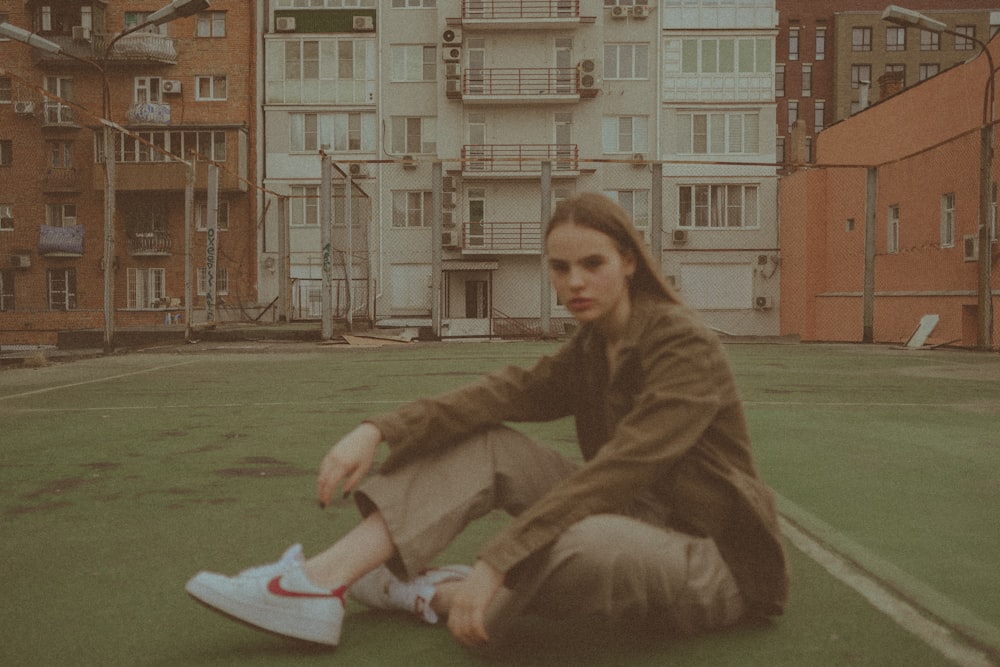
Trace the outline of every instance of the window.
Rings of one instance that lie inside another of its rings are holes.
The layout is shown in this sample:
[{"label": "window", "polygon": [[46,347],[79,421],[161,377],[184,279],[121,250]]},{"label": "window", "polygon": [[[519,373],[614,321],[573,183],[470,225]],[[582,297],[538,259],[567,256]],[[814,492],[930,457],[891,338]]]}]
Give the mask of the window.
[{"label": "window", "polygon": [[54,169],[71,169],[73,166],[73,143],[69,141],[46,141],[47,153],[47,166]]},{"label": "window", "polygon": [[418,117],[392,116],[391,121],[391,152],[398,154],[432,154],[436,152],[436,119],[432,117]]},{"label": "window", "polygon": [[437,7],[436,0],[392,0],[391,7],[394,8],[432,8]]},{"label": "window", "polygon": [[648,68],[648,44],[606,44],[604,48],[604,79],[648,79],[649,75]]},{"label": "window", "polygon": [[925,30],[921,30],[920,49],[923,51],[936,51],[940,49],[940,35],[937,33]]},{"label": "window", "polygon": [[13,159],[13,147],[12,140],[4,139],[0,141],[0,166],[11,166]]},{"label": "window", "polygon": [[735,39],[723,39],[708,38],[704,39],[684,39],[681,43],[681,72],[686,73],[763,73],[772,71],[772,45],[769,40],[749,38]]},{"label": "window", "polygon": [[432,192],[428,191],[392,191],[392,198],[393,211],[392,216],[392,226],[396,228],[419,227],[429,227],[433,214],[431,203]]},{"label": "window", "polygon": [[791,131],[798,119],[799,102],[796,100],[789,100],[787,103],[787,111],[788,131]]},{"label": "window", "polygon": [[607,196],[619,203],[629,215],[635,226],[645,235],[650,225],[649,196],[649,190],[619,190],[606,192]]},{"label": "window", "polygon": [[[44,103],[45,123],[50,124],[66,124],[74,122],[73,108],[47,97]],[[44,90],[59,98],[69,101],[73,101],[73,81],[71,77],[45,76],[43,84]]]},{"label": "window", "polygon": [[854,27],[852,30],[852,51],[860,52],[863,51],[871,51],[872,45],[872,29],[869,27]]},{"label": "window", "polygon": [[12,231],[14,228],[14,223],[13,204],[9,203],[0,203],[0,232],[7,231]]},{"label": "window", "polygon": [[886,51],[904,51],[906,47],[906,29],[903,27],[894,27],[886,27]]},{"label": "window", "polygon": [[223,101],[227,99],[227,79],[226,75],[221,75],[211,76],[206,75],[202,76],[196,76],[195,81],[196,92],[195,99],[201,101]]},{"label": "window", "polygon": [[647,151],[648,131],[648,118],[644,116],[605,116],[602,123],[602,144],[604,153],[643,153]]},{"label": "window", "polygon": [[776,158],[779,163],[783,163],[785,160],[785,137],[781,136],[777,136],[775,144]]},{"label": "window", "polygon": [[77,308],[76,269],[71,268],[67,269],[47,269],[48,310],[60,311],[73,310]]},{"label": "window", "polygon": [[13,102],[12,83],[11,77],[0,77],[0,104],[5,104]]},{"label": "window", "polygon": [[295,226],[319,226],[319,186],[311,185],[305,186],[291,186],[290,213],[290,225]]},{"label": "window", "polygon": [[[131,136],[123,136],[118,139],[116,145],[116,157],[118,162],[129,163],[162,162],[168,159],[163,153],[151,149],[150,144],[165,152],[185,160],[189,159],[192,152],[206,159],[218,162],[225,162],[227,157],[226,132],[221,131],[141,131],[135,132],[142,141],[138,140]],[[95,156],[98,163],[103,162],[104,156],[103,139],[98,135],[95,139]]]},{"label": "window", "polygon": [[15,292],[14,288],[15,278],[14,271],[8,270],[0,270],[0,311],[11,311],[15,309]]},{"label": "window", "polygon": [[758,226],[758,190],[756,185],[725,184],[709,185],[711,184],[682,186],[679,190],[679,226],[684,227],[723,228],[745,228]]},{"label": "window", "polygon": [[955,28],[955,32],[960,34],[955,36],[955,50],[959,51],[966,50],[973,50],[975,47],[975,25],[962,25]]},{"label": "window", "polygon": [[[226,267],[216,266],[215,287],[215,291],[216,295],[223,295],[228,294],[228,270]],[[204,297],[208,291],[208,272],[207,267],[198,267],[197,272],[197,294]]]},{"label": "window", "polygon": [[783,97],[785,94],[785,64],[775,64],[775,97]]},{"label": "window", "polygon": [[820,27],[816,28],[815,51],[815,61],[821,61],[825,60],[826,46],[826,28]]},{"label": "window", "polygon": [[419,82],[436,80],[437,62],[436,58],[437,50],[435,46],[413,45],[392,45],[391,49],[392,67],[392,82]]},{"label": "window", "polygon": [[132,200],[122,207],[126,224],[126,230],[129,238],[163,238],[167,236],[168,225],[166,200],[162,197],[156,198],[149,198]]},{"label": "window", "polygon": [[888,207],[887,218],[887,252],[891,254],[895,254],[899,252],[899,234],[900,212],[898,204]]},{"label": "window", "polygon": [[851,66],[851,89],[857,89],[864,85],[870,85],[872,78],[872,66],[869,64],[855,64]]},{"label": "window", "polygon": [[801,74],[801,97],[811,97],[812,75],[812,66],[807,64],[803,64]]},{"label": "window", "polygon": [[[124,18],[124,26],[127,31],[145,22],[148,18],[151,12],[126,12]],[[167,24],[160,25],[149,25],[142,28],[137,32],[143,32],[167,35]]]},{"label": "window", "polygon": [[53,227],[71,227],[77,225],[77,212],[75,204],[67,203],[50,203],[45,205],[46,224]]},{"label": "window", "polygon": [[955,193],[947,193],[942,196],[941,203],[940,243],[941,247],[953,247],[955,243]]},{"label": "window", "polygon": [[133,98],[135,103],[158,103],[162,102],[161,77],[136,77],[134,80],[134,89]]},{"label": "window", "polygon": [[925,63],[919,65],[918,78],[920,82],[936,75],[940,72],[940,64],[936,63]]},{"label": "window", "polygon": [[814,126],[814,132],[818,133],[824,129],[825,125],[825,101],[817,99],[814,103],[814,116],[813,120]]},{"label": "window", "polygon": [[219,37],[225,37],[226,33],[226,12],[216,11],[198,13],[196,20],[196,36],[200,38]]},{"label": "window", "polygon": [[373,113],[353,112],[339,112],[335,113],[294,113],[290,115],[290,152],[316,151],[324,147],[340,152],[370,152],[376,149],[375,117]]},{"label": "window", "polygon": [[[196,230],[201,231],[207,231],[208,227],[208,204],[207,200],[200,200],[195,203]],[[218,202],[217,221],[217,231],[227,231],[229,228],[229,202],[220,198]]]},{"label": "window", "polygon": [[161,268],[128,268],[127,273],[127,309],[148,309],[166,306],[165,269]]},{"label": "window", "polygon": [[902,75],[900,80],[905,80],[905,64],[885,64],[885,73],[890,74],[898,74]]},{"label": "window", "polygon": [[799,44],[800,30],[796,27],[789,28],[788,47],[788,59],[791,61],[797,61],[799,58]]},{"label": "window", "polygon": [[678,114],[678,152],[684,154],[756,154],[759,150],[759,116],[755,113],[682,113]]}]

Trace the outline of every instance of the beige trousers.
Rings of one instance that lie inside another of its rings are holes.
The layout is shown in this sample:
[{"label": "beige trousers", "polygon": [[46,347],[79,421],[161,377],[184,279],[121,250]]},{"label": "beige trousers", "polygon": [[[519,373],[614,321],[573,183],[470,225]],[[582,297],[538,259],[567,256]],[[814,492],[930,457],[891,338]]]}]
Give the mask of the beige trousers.
[{"label": "beige trousers", "polygon": [[[624,515],[602,514],[585,518],[569,528],[549,548],[515,567],[506,577],[505,586],[491,605],[488,625],[492,636],[501,635],[506,624],[523,611],[561,618],[577,615],[615,620],[661,620],[674,631],[690,634],[733,625],[746,610],[736,582],[711,539],[697,537]],[[378,509],[389,527],[397,552],[388,565],[399,576],[408,579],[431,565],[433,559],[473,520],[497,508],[517,516],[578,467],[574,463],[515,430],[500,428],[481,433],[455,446],[415,459],[386,474],[374,475],[355,496],[364,516]]]}]

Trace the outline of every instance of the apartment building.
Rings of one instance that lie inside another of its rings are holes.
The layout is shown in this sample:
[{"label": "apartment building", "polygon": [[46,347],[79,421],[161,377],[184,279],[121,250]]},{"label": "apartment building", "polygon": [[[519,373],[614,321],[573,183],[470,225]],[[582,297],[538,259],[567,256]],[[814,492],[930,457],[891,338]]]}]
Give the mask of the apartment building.
[{"label": "apartment building", "polygon": [[1000,4],[995,0],[961,0],[955,3],[936,0],[907,0],[896,3],[941,21],[964,36],[940,35],[912,28],[906,29],[880,20],[882,12],[889,3],[885,0],[841,0],[835,3],[822,3],[809,0],[778,0],[779,24],[775,67],[777,108],[777,154],[782,161],[797,162],[792,153],[792,125],[801,120],[805,160],[812,160],[814,137],[825,128],[848,117],[866,105],[876,102],[900,87],[909,86],[965,61],[979,53],[980,47],[975,40],[986,42],[994,35],[1000,22]]},{"label": "apartment building", "polygon": [[[254,16],[246,2],[213,0],[209,9],[162,24],[143,26],[151,15],[169,4],[162,1],[31,0],[0,5],[0,20],[58,45],[55,53],[0,37],[0,257],[0,337],[4,343],[55,344],[59,331],[117,329],[152,326],[184,326],[188,315],[202,322],[213,310],[222,320],[256,307],[256,207],[254,162]],[[113,190],[106,187],[103,118],[112,121]],[[218,206],[208,192],[210,164],[218,171]],[[186,214],[186,191],[194,192],[190,216]],[[193,226],[189,240],[185,232],[186,221]],[[109,237],[114,249],[104,251]]]},{"label": "apartment building", "polygon": [[[773,61],[776,19],[773,1],[497,0],[490,2],[423,0],[324,0],[309,3],[275,0],[258,17],[263,26],[261,156],[263,225],[261,229],[261,296],[266,302],[288,289],[290,317],[318,317],[325,275],[337,292],[332,305],[340,316],[349,301],[355,314],[381,325],[428,325],[439,307],[442,336],[487,336],[513,332],[539,333],[542,323],[571,319],[547,285],[542,255],[542,212],[573,192],[597,189],[615,198],[629,211],[685,297],[721,329],[743,333],[777,333],[777,244]],[[332,162],[332,232],[324,243],[320,221],[323,155]]]}]

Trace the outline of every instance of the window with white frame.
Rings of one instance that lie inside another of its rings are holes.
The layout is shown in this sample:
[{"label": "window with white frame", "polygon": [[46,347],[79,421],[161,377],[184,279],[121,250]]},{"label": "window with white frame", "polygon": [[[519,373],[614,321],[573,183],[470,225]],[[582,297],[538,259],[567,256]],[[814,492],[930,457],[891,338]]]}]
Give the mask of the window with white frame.
[{"label": "window with white frame", "polygon": [[926,30],[921,30],[920,41],[920,50],[925,51],[935,51],[940,50],[940,36],[938,33]]},{"label": "window with white frame", "polygon": [[431,223],[433,212],[431,205],[432,192],[428,191],[392,191],[392,226],[396,228],[410,228],[429,227]]},{"label": "window with white frame", "polygon": [[47,203],[45,207],[46,225],[54,227],[72,227],[77,225],[77,209],[75,204],[71,203]]},{"label": "window with white frame", "polygon": [[46,142],[47,154],[47,166],[54,169],[71,169],[73,166],[73,142],[60,140],[51,140]]},{"label": "window with white frame", "polygon": [[649,190],[639,189],[635,190],[622,190],[606,191],[605,195],[614,200],[628,213],[635,227],[648,239],[645,231],[649,229],[650,221]]},{"label": "window with white frame", "polygon": [[785,96],[785,64],[775,64],[775,97],[781,97]]},{"label": "window with white frame", "polygon": [[[216,265],[215,288],[216,295],[225,295],[229,293],[228,286],[228,268]],[[208,272],[207,267],[201,266],[197,268],[197,292],[199,296],[206,296],[208,289]]]},{"label": "window with white frame", "polygon": [[941,196],[940,247],[953,247],[955,243],[955,193],[947,193]]},{"label": "window with white frame", "polygon": [[162,103],[161,77],[135,77],[133,99],[136,104],[146,103]]},{"label": "window with white frame", "polygon": [[166,306],[166,290],[165,286],[166,272],[164,268],[128,268],[127,273],[127,309],[148,309]]},{"label": "window with white frame", "polygon": [[644,80],[649,79],[649,44],[612,44],[605,44],[604,51],[603,75],[605,79],[621,79]]},{"label": "window with white frame", "polygon": [[319,185],[293,185],[290,189],[290,225],[295,226],[319,226]]},{"label": "window with white frame", "polygon": [[814,132],[818,133],[825,128],[825,100],[816,99],[814,103],[814,116],[813,120],[814,126]]},{"label": "window with white frame", "polygon": [[724,229],[747,228],[756,228],[759,224],[758,186],[751,184],[698,184],[680,186],[679,191],[679,227]]},{"label": "window with white frame", "polygon": [[900,249],[900,209],[898,205],[891,205],[887,211],[887,253],[892,254],[898,253]]},{"label": "window with white frame", "polygon": [[398,154],[432,154],[436,152],[436,119],[432,117],[406,116],[392,116],[391,121],[391,152]]},{"label": "window with white frame", "polygon": [[0,203],[0,232],[7,231],[13,231],[14,227],[14,208],[12,203]]},{"label": "window with white frame", "polygon": [[[208,227],[208,203],[206,199],[200,199],[195,202],[195,219],[197,231],[207,231]],[[218,201],[217,220],[217,231],[227,231],[229,228],[229,202],[223,198]]]},{"label": "window with white frame", "polygon": [[852,51],[860,52],[872,50],[872,28],[868,27],[854,27],[852,30]]},{"label": "window with white frame", "polygon": [[[75,117],[73,108],[67,104],[46,97],[44,104],[45,123],[58,124],[72,123]],[[44,90],[56,97],[70,102],[74,100],[72,77],[50,76],[45,76],[43,80]]]},{"label": "window with white frame", "polygon": [[335,152],[370,152],[376,150],[376,120],[373,112],[333,112],[329,113],[290,113],[290,152],[316,151],[324,147]]},{"label": "window with white frame", "polygon": [[58,311],[73,310],[77,308],[77,277],[75,268],[47,269],[47,293],[49,310]]},{"label": "window with white frame", "polygon": [[[147,21],[149,16],[153,12],[142,12],[126,11],[124,17],[124,29],[129,30],[138,26]],[[151,25],[145,26],[136,32],[140,32],[167,35],[167,24]]]},{"label": "window with white frame", "polygon": [[15,278],[14,271],[10,270],[0,270],[0,312],[13,311],[15,308]]},{"label": "window with white frame", "polygon": [[697,74],[734,73],[766,73],[772,71],[772,44],[770,40],[761,38],[705,38],[701,39],[683,39],[681,43],[681,73]]},{"label": "window with white frame", "polygon": [[885,39],[886,37],[886,51],[904,51],[906,47],[906,31],[905,27],[891,26],[886,28]]},{"label": "window with white frame", "polygon": [[210,11],[197,14],[196,21],[196,37],[201,38],[216,38],[225,37],[226,33],[226,12],[222,11]]},{"label": "window with white frame", "polygon": [[826,28],[822,27],[816,27],[815,44],[815,61],[821,61],[825,60],[826,50]]},{"label": "window with white frame", "polygon": [[798,100],[787,100],[787,114],[788,130],[790,133],[798,118],[799,104]]},{"label": "window with white frame", "polygon": [[648,116],[605,116],[602,121],[602,147],[604,153],[645,153],[648,149]]},{"label": "window with white frame", "polygon": [[392,82],[424,82],[435,81],[437,76],[437,47],[424,45],[390,45],[390,52],[392,67]]},{"label": "window with white frame", "polygon": [[[226,132],[221,130],[215,131],[199,131],[177,131],[133,132],[138,138],[128,135],[123,136],[116,142],[116,157],[118,162],[125,163],[160,162],[165,161],[169,158],[162,153],[152,149],[150,145],[158,147],[165,152],[185,160],[189,159],[192,153],[205,159],[217,162],[225,162],[227,158]],[[104,160],[104,145],[100,135],[95,135],[95,154],[97,163]]]},{"label": "window with white frame", "polygon": [[959,51],[966,50],[973,50],[975,47],[976,30],[974,25],[961,25],[955,27],[955,32],[958,33],[955,37],[955,50]]},{"label": "window with white frame", "polygon": [[224,101],[228,99],[227,86],[227,75],[202,75],[195,77],[195,99],[198,101]]},{"label": "window with white frame", "polygon": [[811,90],[812,84],[812,64],[803,64],[801,71],[801,97],[810,97],[812,92]]},{"label": "window with white frame", "polygon": [[788,59],[791,61],[797,61],[799,58],[800,28],[796,27],[790,27],[788,35]]},{"label": "window with white frame", "polygon": [[678,135],[678,152],[684,154],[755,154],[759,152],[759,117],[758,113],[742,112],[716,112],[712,113],[694,112],[680,112],[677,117]]},{"label": "window with white frame", "polygon": [[391,0],[391,8],[411,8],[415,9],[428,8],[434,8],[438,5],[436,0]]}]

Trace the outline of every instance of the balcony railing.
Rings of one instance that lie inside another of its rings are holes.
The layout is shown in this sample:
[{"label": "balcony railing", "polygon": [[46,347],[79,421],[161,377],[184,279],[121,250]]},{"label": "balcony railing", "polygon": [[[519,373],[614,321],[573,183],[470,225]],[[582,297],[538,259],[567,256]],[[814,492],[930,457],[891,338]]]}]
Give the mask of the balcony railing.
[{"label": "balcony railing", "polygon": [[[177,54],[174,40],[167,36],[155,33],[139,32],[127,35],[114,44],[111,53],[107,54],[109,61],[124,62],[176,64]],[[78,58],[99,61],[104,59],[106,46],[116,35],[110,34],[78,31],[78,36],[43,34],[45,38],[59,45],[64,53]],[[37,63],[66,63],[66,56],[61,54],[52,54],[37,50],[33,53]]]},{"label": "balcony railing", "polygon": [[512,20],[535,19],[565,19],[580,18],[580,4],[578,0],[463,0],[462,5],[462,20]]},{"label": "balcony railing", "polygon": [[461,250],[466,253],[537,254],[541,252],[542,243],[541,226],[538,222],[483,222],[479,223],[464,223],[462,227]]},{"label": "balcony railing", "polygon": [[129,236],[127,240],[128,253],[133,256],[166,256],[171,254],[171,238],[168,232],[164,231],[155,231],[157,232],[140,233],[136,233]]},{"label": "balcony railing", "polygon": [[48,192],[74,192],[80,189],[79,175],[77,168],[67,167],[62,168],[56,167],[48,167],[45,172],[42,185],[44,190]]},{"label": "balcony railing", "polygon": [[76,119],[73,107],[56,102],[48,101],[44,105],[44,125],[49,127],[68,126],[76,126]]},{"label": "balcony railing", "polygon": [[525,174],[534,175],[540,173],[542,161],[551,161],[553,172],[575,172],[579,170],[578,155],[578,146],[574,144],[498,144],[476,145],[463,145],[461,154],[463,175],[470,176],[480,173],[485,175],[502,174]]},{"label": "balcony railing", "polygon": [[504,101],[521,103],[535,99],[542,102],[560,101],[575,102],[580,98],[597,92],[593,77],[586,79],[591,85],[582,85],[580,73],[576,67],[570,68],[514,68],[464,69],[462,79],[452,79],[456,84],[460,82],[461,89],[448,88],[447,93],[450,97],[458,97],[466,101],[474,101],[478,97],[481,101],[490,103]]}]

